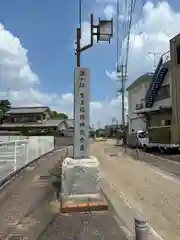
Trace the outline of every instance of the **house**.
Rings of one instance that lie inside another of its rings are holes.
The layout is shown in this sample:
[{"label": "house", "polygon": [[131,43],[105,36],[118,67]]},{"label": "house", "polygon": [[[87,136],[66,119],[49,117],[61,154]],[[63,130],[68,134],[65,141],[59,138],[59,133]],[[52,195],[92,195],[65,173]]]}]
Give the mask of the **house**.
[{"label": "house", "polygon": [[65,136],[69,136],[70,137],[74,135],[74,119],[67,119],[62,122],[67,125],[63,125],[65,126],[64,131],[63,131]]},{"label": "house", "polygon": [[121,125],[117,123],[117,124],[106,125],[105,128],[105,135],[108,137],[115,137],[117,133],[118,130],[122,128],[122,125]]},{"label": "house", "polygon": [[12,107],[6,114],[6,120],[3,122],[8,123],[31,123],[38,122],[40,123],[47,120],[51,118],[51,112],[49,108],[50,107],[15,107],[17,108]]},{"label": "house", "polygon": [[136,82],[131,85],[133,86],[128,87],[129,115],[129,135],[133,130],[136,131],[142,129],[146,129],[150,127],[162,126],[171,124],[172,112],[172,106],[171,81],[172,83],[171,74],[171,69],[170,52],[166,52],[168,53],[163,54],[160,59],[154,74],[147,78],[147,76],[143,76],[139,77],[144,79],[142,80],[136,80],[141,82],[138,87]]},{"label": "house", "polygon": [[4,123],[0,125],[0,131],[22,131],[22,129],[29,132],[36,132],[34,133],[41,132],[56,131],[63,132],[68,131],[70,128],[72,133],[73,129],[73,120],[69,119],[65,120],[66,119],[52,119],[51,116],[51,111],[49,107],[15,107],[17,108],[12,108],[7,112],[6,117]]}]

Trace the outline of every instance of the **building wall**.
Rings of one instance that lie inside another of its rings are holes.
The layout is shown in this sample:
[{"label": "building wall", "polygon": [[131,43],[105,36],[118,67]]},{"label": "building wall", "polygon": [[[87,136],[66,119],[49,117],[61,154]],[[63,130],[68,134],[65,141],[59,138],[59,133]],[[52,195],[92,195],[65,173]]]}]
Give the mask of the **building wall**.
[{"label": "building wall", "polygon": [[[149,86],[150,82],[146,82],[148,83],[143,83],[143,84],[128,91],[128,107],[129,127],[129,133],[131,133],[132,129],[137,130],[146,128],[146,124],[144,120],[144,119],[137,114],[132,113],[136,110],[136,104],[140,104],[142,99],[144,99]],[[169,85],[169,97],[165,98],[161,100],[155,100],[154,104],[153,104],[152,108],[167,107],[171,107],[172,105],[172,97],[171,81],[172,83],[171,76],[171,71],[169,70],[161,86],[161,87]],[[171,120],[172,116],[172,112],[168,111],[165,113],[157,113],[153,115],[151,113],[150,125],[154,126],[158,126],[163,124],[164,120]],[[170,64],[168,64],[170,70]],[[145,104],[144,107],[145,109]]]},{"label": "building wall", "polygon": [[180,73],[180,34],[179,34],[170,40],[170,45],[171,65],[171,70],[172,80],[171,84],[172,104],[172,135],[171,133],[173,143],[180,143],[180,98],[180,83],[179,79]]},{"label": "building wall", "polygon": [[137,118],[129,119],[129,134],[133,133],[132,132],[133,129],[136,133],[137,130],[145,130],[146,128],[146,124],[145,119],[140,117],[140,116],[135,117]]},{"label": "building wall", "polygon": [[19,115],[18,114],[16,115],[12,115],[8,116],[6,120],[3,122],[10,123],[14,123],[29,122],[36,122],[38,120],[43,120],[43,114],[37,114],[21,115],[23,114]]},{"label": "building wall", "polygon": [[3,122],[8,123],[19,123],[26,122],[24,123],[29,122],[37,122],[38,120],[43,121],[45,121],[49,119],[50,117],[48,113],[46,112],[42,113],[24,114],[14,114],[7,116],[6,120]]},{"label": "building wall", "polygon": [[150,82],[146,82],[139,85],[128,91],[128,116],[129,122],[128,120],[129,126],[129,134],[131,134],[133,128],[135,132],[136,131],[140,129],[144,129],[146,128],[146,124],[140,115],[134,113],[132,112],[136,111],[136,104],[144,103],[144,99],[149,86]]},{"label": "building wall", "polygon": [[168,111],[164,113],[160,113],[152,114],[150,117],[150,127],[161,126],[165,125],[169,125],[171,124],[171,120],[172,116],[171,112]]}]

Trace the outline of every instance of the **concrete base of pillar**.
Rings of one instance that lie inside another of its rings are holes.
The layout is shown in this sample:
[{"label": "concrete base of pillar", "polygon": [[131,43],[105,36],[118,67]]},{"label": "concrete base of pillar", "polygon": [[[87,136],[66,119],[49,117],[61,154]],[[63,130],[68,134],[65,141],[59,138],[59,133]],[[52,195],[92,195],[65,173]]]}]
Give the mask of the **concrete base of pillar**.
[{"label": "concrete base of pillar", "polygon": [[62,166],[62,181],[61,200],[62,208],[67,210],[63,211],[68,213],[68,209],[72,211],[72,209],[79,212],[81,208],[82,209],[89,210],[93,208],[93,210],[104,208],[107,208],[108,204],[101,190],[101,180],[99,162],[95,157],[91,157],[87,159],[74,159],[68,157],[64,159]]}]

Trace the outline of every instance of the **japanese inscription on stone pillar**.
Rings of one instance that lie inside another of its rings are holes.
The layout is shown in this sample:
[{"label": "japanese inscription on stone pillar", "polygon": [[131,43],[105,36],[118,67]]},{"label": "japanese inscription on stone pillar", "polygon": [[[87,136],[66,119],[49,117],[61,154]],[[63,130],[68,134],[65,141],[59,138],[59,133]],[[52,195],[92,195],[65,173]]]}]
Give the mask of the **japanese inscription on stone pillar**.
[{"label": "japanese inscription on stone pillar", "polygon": [[89,156],[89,108],[90,98],[89,73],[88,69],[84,68],[77,68],[75,71],[74,95],[74,101],[75,107],[74,105],[75,125],[74,146],[74,157],[77,158],[88,158]]}]

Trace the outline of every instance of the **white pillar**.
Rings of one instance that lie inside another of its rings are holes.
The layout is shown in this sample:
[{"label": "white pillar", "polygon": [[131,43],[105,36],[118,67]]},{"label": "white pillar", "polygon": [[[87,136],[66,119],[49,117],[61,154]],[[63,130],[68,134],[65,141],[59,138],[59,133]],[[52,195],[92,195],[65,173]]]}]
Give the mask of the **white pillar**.
[{"label": "white pillar", "polygon": [[104,205],[104,199],[101,193],[100,169],[99,162],[95,157],[90,156],[90,152],[89,121],[89,117],[90,113],[89,109],[90,101],[90,80],[89,73],[88,69],[84,68],[76,68],[74,76],[74,154],[73,158],[67,156],[63,161],[62,168],[62,172],[61,205],[62,208],[68,205],[69,206],[74,205],[80,206],[80,204],[87,204],[88,207],[90,203],[94,202],[100,205]]}]

